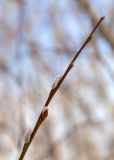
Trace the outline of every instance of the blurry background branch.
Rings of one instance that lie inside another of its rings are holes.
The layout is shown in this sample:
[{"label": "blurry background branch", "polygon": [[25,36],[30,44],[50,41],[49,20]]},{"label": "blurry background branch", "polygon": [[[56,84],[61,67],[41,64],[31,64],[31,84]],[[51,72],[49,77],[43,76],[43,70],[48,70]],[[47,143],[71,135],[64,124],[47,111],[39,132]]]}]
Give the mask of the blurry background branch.
[{"label": "blurry background branch", "polygon": [[[83,8],[90,17],[92,22],[93,22],[94,25],[96,23],[99,16],[96,12],[95,10],[89,2],[88,0],[82,0],[78,2],[82,5]],[[114,49],[114,33],[113,29],[104,22],[105,23],[100,26],[100,30],[102,34],[110,44],[113,49]]]}]

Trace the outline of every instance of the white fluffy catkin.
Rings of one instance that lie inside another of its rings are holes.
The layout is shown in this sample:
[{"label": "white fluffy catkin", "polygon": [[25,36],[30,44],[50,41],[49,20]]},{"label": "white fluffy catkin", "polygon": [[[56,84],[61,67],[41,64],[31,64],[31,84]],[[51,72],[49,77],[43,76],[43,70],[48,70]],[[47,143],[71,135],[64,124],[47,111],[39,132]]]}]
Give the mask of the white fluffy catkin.
[{"label": "white fluffy catkin", "polygon": [[32,129],[27,129],[27,131],[25,133],[25,143],[29,143],[32,131],[30,130]]},{"label": "white fluffy catkin", "polygon": [[56,88],[58,84],[62,77],[62,75],[58,75],[55,80],[52,86],[52,89]]},{"label": "white fluffy catkin", "polygon": [[44,106],[43,111],[44,113],[47,109],[48,110],[51,108],[49,106]]}]

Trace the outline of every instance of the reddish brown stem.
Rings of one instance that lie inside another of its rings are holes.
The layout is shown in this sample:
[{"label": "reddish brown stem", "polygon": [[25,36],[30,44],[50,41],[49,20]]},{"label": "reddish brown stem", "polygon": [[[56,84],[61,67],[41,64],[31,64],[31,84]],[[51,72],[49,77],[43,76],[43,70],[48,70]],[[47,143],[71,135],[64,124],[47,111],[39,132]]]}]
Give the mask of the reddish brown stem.
[{"label": "reddish brown stem", "polygon": [[[50,93],[44,106],[48,106],[50,103],[52,99],[62,83],[66,77],[68,73],[69,73],[72,68],[74,64],[74,63],[81,52],[87,44],[92,38],[92,36],[95,31],[100,24],[103,20],[106,17],[101,17],[100,19],[92,31],[89,35],[88,37],[82,46],[79,50],[75,55],[68,67],[64,73],[62,77],[59,81],[56,87],[51,89]],[[38,129],[45,119],[47,118],[48,114],[48,110],[43,111],[43,108],[41,112],[41,113],[32,132],[29,142],[24,144],[19,160],[23,160],[24,157],[34,137]]]}]

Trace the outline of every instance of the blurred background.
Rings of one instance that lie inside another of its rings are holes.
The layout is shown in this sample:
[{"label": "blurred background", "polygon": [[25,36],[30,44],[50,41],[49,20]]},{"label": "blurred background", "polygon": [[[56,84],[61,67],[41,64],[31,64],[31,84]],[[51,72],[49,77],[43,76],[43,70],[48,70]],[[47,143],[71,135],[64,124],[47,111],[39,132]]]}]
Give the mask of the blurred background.
[{"label": "blurred background", "polygon": [[79,57],[74,66],[50,104],[50,110],[49,115],[38,131],[26,155],[25,160],[110,160],[114,160],[114,0],[79,0],[60,0],[56,1],[52,0],[0,0],[0,160],[17,160],[21,152],[24,141],[24,135],[27,129],[34,129],[33,128],[44,105],[56,76],[63,74],[71,60],[101,16],[105,16],[106,17],[102,24],[97,30],[94,35],[92,41],[88,44]]}]

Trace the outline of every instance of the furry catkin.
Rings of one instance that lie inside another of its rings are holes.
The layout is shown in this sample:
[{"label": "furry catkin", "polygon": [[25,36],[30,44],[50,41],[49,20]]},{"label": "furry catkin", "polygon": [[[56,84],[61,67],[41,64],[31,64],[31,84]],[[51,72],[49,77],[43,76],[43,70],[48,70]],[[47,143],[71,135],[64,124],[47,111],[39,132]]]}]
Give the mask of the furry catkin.
[{"label": "furry catkin", "polygon": [[62,75],[58,75],[55,80],[52,86],[52,89],[56,88],[58,84],[62,77]]}]

